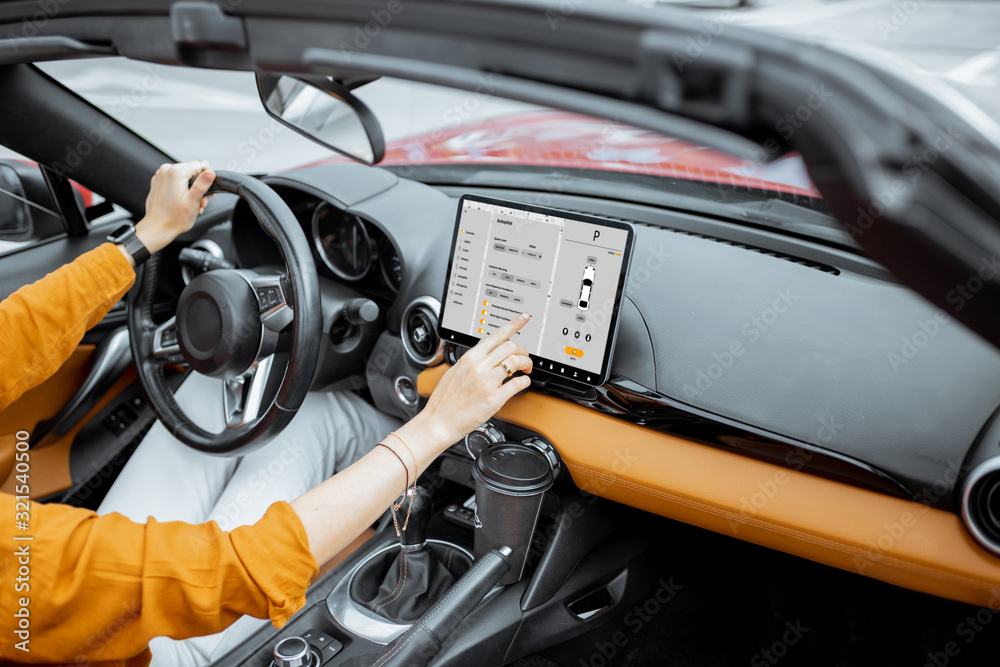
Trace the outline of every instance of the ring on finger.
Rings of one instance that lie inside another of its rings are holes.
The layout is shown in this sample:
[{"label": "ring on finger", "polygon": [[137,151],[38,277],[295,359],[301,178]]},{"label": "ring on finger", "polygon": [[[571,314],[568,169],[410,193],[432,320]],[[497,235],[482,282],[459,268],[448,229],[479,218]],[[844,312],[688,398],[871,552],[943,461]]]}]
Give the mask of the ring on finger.
[{"label": "ring on finger", "polygon": [[502,360],[496,364],[498,367],[502,367],[507,374],[508,377],[510,377],[515,373],[507,365],[504,360]]}]

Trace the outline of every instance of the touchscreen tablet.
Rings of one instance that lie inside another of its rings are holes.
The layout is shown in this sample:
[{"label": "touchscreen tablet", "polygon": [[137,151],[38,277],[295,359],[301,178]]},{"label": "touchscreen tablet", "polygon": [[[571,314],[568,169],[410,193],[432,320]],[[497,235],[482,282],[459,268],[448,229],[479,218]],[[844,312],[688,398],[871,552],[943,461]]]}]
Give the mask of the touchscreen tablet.
[{"label": "touchscreen tablet", "polygon": [[471,346],[524,311],[533,317],[513,339],[527,347],[537,369],[593,385],[603,384],[608,377],[635,232],[629,224],[592,216],[470,195],[461,198],[451,249],[439,331],[443,340]]}]

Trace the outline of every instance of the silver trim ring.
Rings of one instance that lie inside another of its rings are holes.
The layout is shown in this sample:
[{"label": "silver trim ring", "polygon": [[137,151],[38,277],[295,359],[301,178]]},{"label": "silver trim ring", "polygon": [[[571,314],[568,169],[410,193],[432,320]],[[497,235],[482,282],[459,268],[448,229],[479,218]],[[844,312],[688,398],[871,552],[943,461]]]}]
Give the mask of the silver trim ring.
[{"label": "silver trim ring", "polygon": [[[400,387],[401,383],[405,380],[413,384],[412,379],[405,375],[401,375],[396,378],[393,384],[396,396],[402,404],[408,407],[412,407],[417,405],[419,401],[419,393],[414,398],[409,400],[405,397],[403,392]],[[413,388],[414,393],[416,393],[416,385]]]},{"label": "silver trim ring", "polygon": [[[316,208],[313,213],[310,226],[312,243],[320,259],[329,270],[340,279],[350,282],[357,282],[365,278],[371,271],[376,256],[377,250],[372,241],[367,221],[358,215],[339,208],[324,200]],[[328,256],[318,233],[318,218],[320,213],[328,207],[346,217],[354,218],[362,230],[364,237],[363,241],[369,252],[369,262],[362,272],[357,275],[352,275],[335,266],[333,262]]]},{"label": "silver trim ring", "polygon": [[973,538],[994,555],[1000,556],[1000,543],[992,541],[985,534],[975,523],[970,515],[970,505],[972,491],[976,484],[989,474],[1000,470],[1000,456],[995,456],[978,465],[964,479],[960,506],[962,519]]},{"label": "silver trim ring", "polygon": [[440,318],[441,304],[436,298],[429,296],[421,296],[410,302],[403,311],[400,323],[400,335],[404,350],[414,363],[430,367],[440,364],[444,358],[444,341],[438,337],[438,344],[431,356],[423,356],[413,349],[408,337],[406,324],[412,311],[419,306],[424,306],[432,312],[435,323],[435,330],[431,332],[434,336],[439,336],[436,330]]},{"label": "silver trim ring", "polygon": [[[354,635],[380,645],[385,646],[408,630],[412,624],[396,624],[374,613],[351,598],[350,591],[355,575],[370,561],[390,551],[397,551],[401,545],[394,541],[370,554],[354,566],[337,584],[326,599],[327,610],[337,622]],[[428,539],[427,543],[451,547],[467,556],[471,561],[475,558],[470,551],[456,544],[444,540]]]}]

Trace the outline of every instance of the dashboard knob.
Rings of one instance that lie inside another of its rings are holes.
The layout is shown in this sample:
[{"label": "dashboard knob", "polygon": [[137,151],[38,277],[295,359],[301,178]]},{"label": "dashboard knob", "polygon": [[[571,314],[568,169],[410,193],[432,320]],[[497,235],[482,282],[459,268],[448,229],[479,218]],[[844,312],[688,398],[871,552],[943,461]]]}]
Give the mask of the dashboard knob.
[{"label": "dashboard knob", "polygon": [[538,437],[530,437],[522,441],[523,444],[534,448],[546,458],[553,472],[554,478],[558,479],[563,467],[561,458],[556,450],[552,445]]},{"label": "dashboard knob", "polygon": [[379,307],[375,302],[365,298],[353,298],[346,302],[343,308],[344,317],[353,325],[360,326],[373,323],[378,320],[380,313]]},{"label": "dashboard knob", "polygon": [[297,636],[292,636],[281,640],[274,646],[272,667],[311,667],[314,663],[311,646],[304,638]]},{"label": "dashboard knob", "polygon": [[486,422],[478,427],[467,435],[465,439],[465,445],[468,452],[473,460],[477,458],[482,449],[489,445],[505,441],[505,434],[498,428],[490,422]]}]

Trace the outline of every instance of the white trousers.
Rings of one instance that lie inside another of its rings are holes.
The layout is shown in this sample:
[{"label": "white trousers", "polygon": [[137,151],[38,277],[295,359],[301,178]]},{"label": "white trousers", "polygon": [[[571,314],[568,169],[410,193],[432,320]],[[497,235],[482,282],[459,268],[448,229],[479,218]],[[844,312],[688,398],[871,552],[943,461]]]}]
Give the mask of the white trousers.
[{"label": "white trousers", "polygon": [[[155,423],[124,468],[97,512],[101,514],[117,512],[139,523],[152,516],[158,521],[182,521],[194,524],[215,520],[223,531],[258,521],[273,502],[292,500],[358,460],[400,424],[399,420],[380,412],[354,393],[310,393],[288,427],[263,448],[243,457],[223,457],[207,455],[178,442],[159,422]],[[151,667],[201,666],[219,657],[268,621],[245,616],[221,633],[179,641],[160,636],[150,643],[153,658]],[[221,381],[193,373],[174,395],[179,405],[196,424],[214,433],[224,429]]]}]

